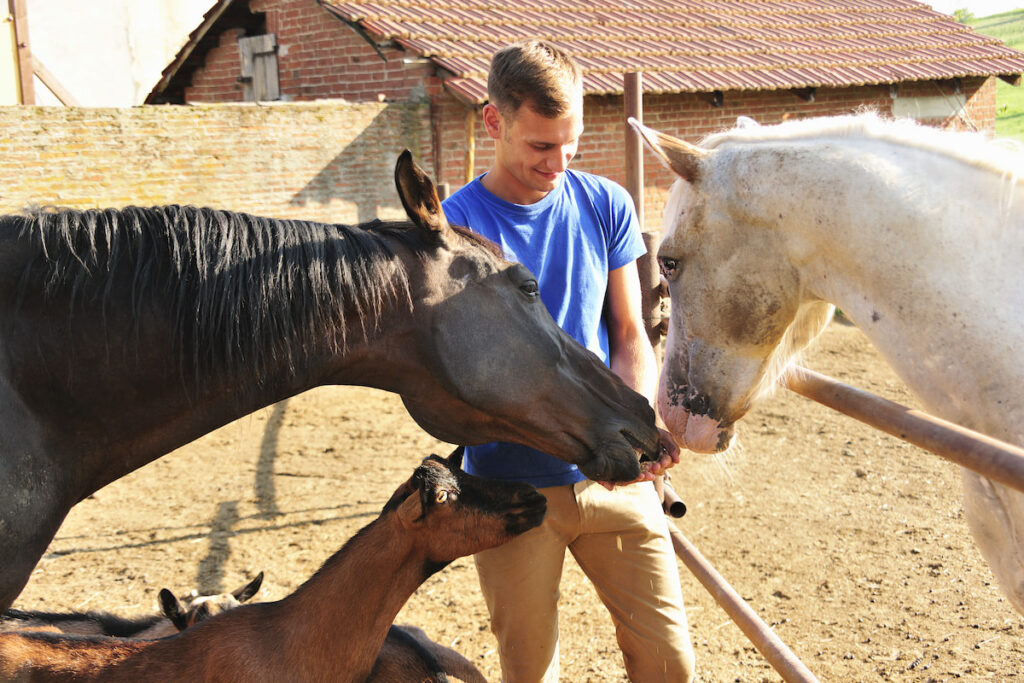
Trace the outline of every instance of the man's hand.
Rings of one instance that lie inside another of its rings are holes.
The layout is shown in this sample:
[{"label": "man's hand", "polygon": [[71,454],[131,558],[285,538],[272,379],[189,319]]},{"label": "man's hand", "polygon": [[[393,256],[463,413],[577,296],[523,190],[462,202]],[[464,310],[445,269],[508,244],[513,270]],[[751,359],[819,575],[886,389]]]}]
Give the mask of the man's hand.
[{"label": "man's hand", "polygon": [[616,485],[627,485],[644,481],[652,481],[679,462],[680,454],[680,449],[669,432],[659,427],[660,457],[658,461],[645,461],[640,463],[641,472],[637,479],[627,482],[612,483],[603,481],[599,483],[609,490],[613,490]]}]

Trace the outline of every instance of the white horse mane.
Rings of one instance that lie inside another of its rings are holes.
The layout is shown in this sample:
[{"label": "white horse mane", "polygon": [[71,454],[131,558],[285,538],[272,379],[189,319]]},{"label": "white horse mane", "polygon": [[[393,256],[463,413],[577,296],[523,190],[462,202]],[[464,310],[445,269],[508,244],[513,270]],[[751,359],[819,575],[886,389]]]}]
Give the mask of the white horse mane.
[{"label": "white horse mane", "polygon": [[959,160],[966,164],[990,170],[1014,182],[1024,177],[1024,158],[1020,144],[1008,139],[994,140],[980,133],[966,132],[954,132],[920,124],[909,118],[885,119],[873,111],[857,114],[792,120],[775,125],[763,126],[742,126],[709,135],[699,144],[708,150],[731,143],[752,143],[810,139],[823,137],[842,138],[868,138],[892,144],[909,146]]}]

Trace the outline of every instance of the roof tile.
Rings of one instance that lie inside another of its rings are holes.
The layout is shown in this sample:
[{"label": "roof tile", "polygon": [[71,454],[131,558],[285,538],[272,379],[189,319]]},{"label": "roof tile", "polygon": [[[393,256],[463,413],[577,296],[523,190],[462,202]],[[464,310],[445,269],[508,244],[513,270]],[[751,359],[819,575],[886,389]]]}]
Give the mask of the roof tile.
[{"label": "roof tile", "polygon": [[486,70],[495,47],[527,37],[541,37],[559,43],[578,58],[585,71],[585,89],[591,93],[621,93],[623,72],[643,69],[645,92],[832,87],[989,75],[1016,76],[1024,72],[1024,55],[914,0],[389,0],[334,2],[324,0],[322,5],[347,21],[359,21],[364,29],[382,39],[396,39],[408,50],[429,58],[454,75],[445,82],[451,91],[473,103],[486,100]]}]

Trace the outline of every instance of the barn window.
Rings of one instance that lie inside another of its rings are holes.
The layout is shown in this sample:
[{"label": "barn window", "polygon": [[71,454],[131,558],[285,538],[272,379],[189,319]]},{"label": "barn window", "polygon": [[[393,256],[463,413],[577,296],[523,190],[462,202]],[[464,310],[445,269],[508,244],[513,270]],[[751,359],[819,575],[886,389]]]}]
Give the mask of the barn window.
[{"label": "barn window", "polygon": [[276,34],[266,34],[240,38],[239,43],[241,62],[241,73],[240,80],[243,85],[244,101],[267,101],[280,99]]}]

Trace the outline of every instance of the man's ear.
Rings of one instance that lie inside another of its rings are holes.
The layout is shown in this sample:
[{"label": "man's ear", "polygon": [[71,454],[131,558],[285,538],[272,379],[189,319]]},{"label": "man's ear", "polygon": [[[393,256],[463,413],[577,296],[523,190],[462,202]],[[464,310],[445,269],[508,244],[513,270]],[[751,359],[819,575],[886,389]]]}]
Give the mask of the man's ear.
[{"label": "man's ear", "polygon": [[492,139],[500,139],[502,134],[501,127],[503,122],[503,118],[495,105],[488,103],[484,105],[482,112],[482,117],[485,130]]}]

